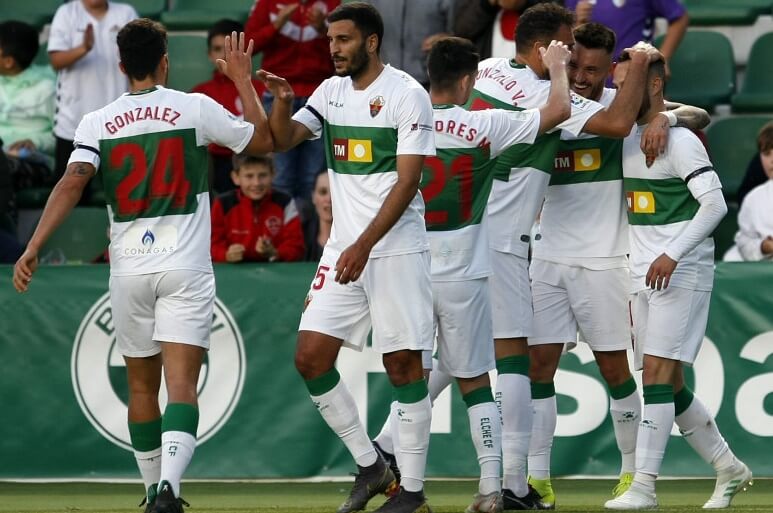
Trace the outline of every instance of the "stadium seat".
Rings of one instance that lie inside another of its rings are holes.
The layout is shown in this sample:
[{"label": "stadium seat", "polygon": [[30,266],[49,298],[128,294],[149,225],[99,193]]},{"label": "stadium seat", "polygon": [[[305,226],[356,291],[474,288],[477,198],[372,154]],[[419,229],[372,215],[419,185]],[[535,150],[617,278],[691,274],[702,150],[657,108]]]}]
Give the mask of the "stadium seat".
[{"label": "stadium seat", "polygon": [[25,22],[40,29],[47,23],[51,21],[58,7],[64,3],[64,0],[29,0],[25,1],[15,0],[0,0],[0,20],[16,20]]},{"label": "stadium seat", "polygon": [[711,159],[723,185],[723,191],[726,198],[735,201],[737,192],[747,168],[750,159],[758,152],[756,140],[758,131],[766,122],[771,121],[771,117],[738,116],[721,119],[710,125],[706,132]]},{"label": "stadium seat", "polygon": [[30,209],[42,208],[45,204],[51,192],[51,188],[41,187],[35,188],[28,188],[20,190],[16,194],[16,203],[19,208]]},{"label": "stadium seat", "polygon": [[[669,63],[671,76],[666,88],[666,96],[670,100],[701,107],[711,112],[717,104],[730,102],[730,98],[735,89],[735,67],[732,47],[727,37],[717,32],[707,31],[695,31],[689,30]],[[656,42],[659,46],[662,42],[662,37]]]},{"label": "stadium seat", "polygon": [[731,3],[724,0],[711,1],[699,0],[685,0],[684,4],[687,9],[691,26],[746,25],[750,25],[754,24],[758,16],[760,7],[746,4],[746,0],[733,0]]},{"label": "stadium seat", "polygon": [[170,30],[206,30],[217,20],[225,18],[233,19],[241,22],[245,22],[255,0],[175,0],[168,11],[162,13],[161,20]]},{"label": "stadium seat", "polygon": [[167,7],[167,0],[129,0],[127,1],[137,10],[138,14],[142,17],[159,20],[161,16],[161,13],[165,11]]},{"label": "stadium seat", "polygon": [[734,238],[738,228],[738,215],[739,207],[732,203],[728,205],[728,211],[726,215],[719,224],[712,234],[715,242],[715,260],[722,260],[724,254],[734,243]]},{"label": "stadium seat", "polygon": [[170,63],[168,87],[182,91],[189,92],[196,84],[210,79],[213,71],[213,66],[207,58],[207,40],[205,35],[192,35],[169,33],[168,38],[168,51]]},{"label": "stadium seat", "polygon": [[107,230],[109,223],[106,209],[95,207],[77,207],[70,214],[60,227],[54,232],[40,252],[41,261],[53,263],[87,263],[92,261],[104,252],[108,245]]},{"label": "stadium seat", "polygon": [[771,66],[771,56],[773,56],[773,31],[759,37],[753,44],[747,64],[746,72],[743,84],[739,93],[732,97],[732,107],[734,112],[741,112],[745,113],[773,111],[773,66]]}]

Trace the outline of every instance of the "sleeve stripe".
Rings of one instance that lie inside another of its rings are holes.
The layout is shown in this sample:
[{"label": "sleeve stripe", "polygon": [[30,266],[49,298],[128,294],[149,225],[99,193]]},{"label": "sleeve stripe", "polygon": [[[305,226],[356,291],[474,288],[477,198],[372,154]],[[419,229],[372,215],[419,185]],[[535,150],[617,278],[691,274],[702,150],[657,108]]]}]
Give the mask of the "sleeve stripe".
[{"label": "sleeve stripe", "polygon": [[705,166],[690,173],[685,179],[685,183],[689,183],[689,181],[698,176],[707,172],[715,171],[713,170],[715,169],[711,166]]},{"label": "sleeve stripe", "polygon": [[76,146],[75,144],[75,149],[82,149],[87,150],[92,152],[98,156],[100,156],[100,152],[96,148],[86,145],[81,144],[77,144]]},{"label": "sleeve stripe", "polygon": [[307,109],[319,120],[319,121],[323,126],[324,124],[324,120],[321,114],[315,109],[311,106],[307,104],[303,107]]}]

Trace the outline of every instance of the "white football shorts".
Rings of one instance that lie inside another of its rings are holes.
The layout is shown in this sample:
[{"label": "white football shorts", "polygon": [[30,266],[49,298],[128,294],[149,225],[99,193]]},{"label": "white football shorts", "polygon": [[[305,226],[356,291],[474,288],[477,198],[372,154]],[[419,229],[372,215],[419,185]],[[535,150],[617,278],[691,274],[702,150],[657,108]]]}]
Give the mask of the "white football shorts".
[{"label": "white football shorts", "polygon": [[532,333],[533,318],[531,285],[529,281],[528,260],[524,258],[508,253],[490,250],[492,275],[489,280],[491,297],[493,335],[495,339],[530,337]]}]

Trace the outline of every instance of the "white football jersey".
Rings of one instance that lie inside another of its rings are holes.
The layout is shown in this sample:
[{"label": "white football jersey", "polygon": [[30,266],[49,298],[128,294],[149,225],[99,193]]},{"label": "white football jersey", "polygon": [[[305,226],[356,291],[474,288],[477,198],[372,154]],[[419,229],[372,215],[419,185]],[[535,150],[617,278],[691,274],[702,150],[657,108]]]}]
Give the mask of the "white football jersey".
[{"label": "white football jersey", "polygon": [[[292,118],[304,125],[317,137],[323,136],[333,202],[333,224],[331,234],[327,244],[338,251],[343,251],[359,237],[376,215],[397,180],[397,155],[435,155],[431,101],[427,93],[417,81],[403,72],[386,65],[378,77],[365,90],[355,90],[350,77],[332,77],[325,80],[314,92],[303,109],[299,110]],[[371,252],[371,257],[405,254],[427,250],[429,246],[424,223],[424,201],[418,191],[400,218],[375,246]]]},{"label": "white football jersey", "polygon": [[94,165],[102,176],[110,222],[110,262],[112,275],[134,275],[184,269],[211,272],[210,241],[211,224],[208,185],[208,166],[207,145],[213,143],[225,146],[238,153],[246,147],[253,135],[254,125],[238,119],[213,100],[201,94],[188,94],[158,86],[146,90],[125,94],[105,107],[86,115],[75,132],[75,148],[68,162],[85,162]]},{"label": "white football jersey", "polygon": [[538,110],[514,111],[495,109],[473,112],[454,105],[434,105],[435,143],[438,156],[426,158],[422,182],[422,194],[427,205],[425,217],[431,249],[431,268],[433,281],[453,281],[480,278],[490,274],[487,226],[487,204],[493,179],[496,159],[503,151],[515,144],[530,144],[534,142],[539,131],[540,115]]},{"label": "white football jersey", "polygon": [[[540,218],[540,232],[536,238],[533,250],[533,258],[596,269],[627,267],[626,256],[628,252],[627,222],[622,180],[622,155],[623,139],[606,138],[584,133],[578,136],[563,130]],[[615,89],[605,88],[598,102],[608,108],[617,93]]]},{"label": "white football jersey", "polygon": [[[495,250],[510,253],[526,258],[528,254],[531,230],[548,185],[560,136],[560,129],[538,137],[534,144],[516,144],[507,149],[498,160],[489,203],[489,218],[490,247]],[[547,101],[550,90],[550,81],[541,79],[529,68],[504,58],[490,58],[479,63],[475,87],[470,105],[471,111],[492,108],[519,110],[542,107]],[[580,134],[587,121],[604,107],[600,104],[571,93],[572,116],[557,127],[576,135]]]},{"label": "white football jersey", "polygon": [[[645,278],[652,262],[664,252],[670,242],[679,237],[699,208],[698,198],[707,192],[721,188],[721,184],[704,147],[696,135],[686,128],[675,128],[671,130],[665,154],[657,158],[651,167],[646,166],[645,157],[640,148],[641,135],[646,126],[636,125],[624,142],[623,159],[624,186],[628,210],[628,220],[630,227],[630,266],[633,292],[646,288]],[[679,261],[668,286],[707,291],[712,289],[714,269],[714,245],[712,237],[708,237]]]}]

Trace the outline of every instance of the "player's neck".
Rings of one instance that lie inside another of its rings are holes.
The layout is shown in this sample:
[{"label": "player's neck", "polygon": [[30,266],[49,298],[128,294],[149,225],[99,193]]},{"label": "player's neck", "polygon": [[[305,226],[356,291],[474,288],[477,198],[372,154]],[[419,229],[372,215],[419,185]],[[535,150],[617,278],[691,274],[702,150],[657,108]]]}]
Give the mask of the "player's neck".
[{"label": "player's neck", "polygon": [[514,60],[517,64],[525,66],[535,73],[538,77],[542,79],[548,78],[544,76],[543,68],[541,63],[541,59],[538,55],[534,54],[524,54],[516,53]]},{"label": "player's neck", "polygon": [[447,91],[440,91],[430,88],[430,97],[432,105],[459,105],[465,103],[465,102],[459,100],[453,92]]},{"label": "player's neck", "polygon": [[160,81],[157,80],[153,77],[149,77],[142,80],[130,80],[129,91],[131,93],[135,93],[151,89],[159,85],[162,85]]},{"label": "player's neck", "polygon": [[87,12],[93,17],[98,20],[104,17],[107,13],[109,5],[107,1],[103,6],[99,7],[90,7],[84,3],[83,5]]},{"label": "player's neck", "polygon": [[355,90],[364,90],[376,80],[384,68],[384,65],[378,57],[374,59],[370,59],[368,64],[363,71],[356,76],[352,76],[353,86]]},{"label": "player's neck", "polygon": [[651,105],[648,111],[636,121],[640,125],[645,125],[650,123],[658,114],[667,110],[662,96],[657,96],[659,97],[651,99]]}]

